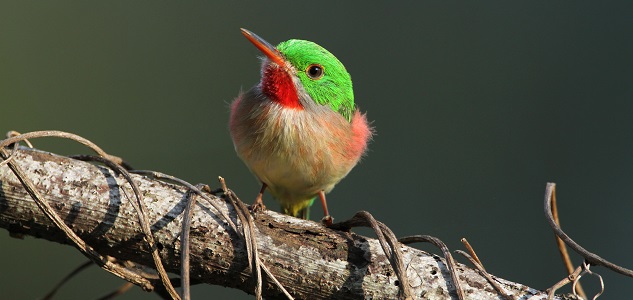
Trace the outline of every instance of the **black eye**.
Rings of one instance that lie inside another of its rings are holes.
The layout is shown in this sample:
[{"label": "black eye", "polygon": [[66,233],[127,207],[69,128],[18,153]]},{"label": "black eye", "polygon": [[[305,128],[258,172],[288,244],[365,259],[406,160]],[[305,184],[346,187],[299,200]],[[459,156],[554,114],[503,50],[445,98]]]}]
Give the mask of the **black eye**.
[{"label": "black eye", "polygon": [[316,80],[320,79],[323,76],[324,72],[323,66],[322,66],[318,64],[312,64],[306,69],[306,73],[309,78]]}]

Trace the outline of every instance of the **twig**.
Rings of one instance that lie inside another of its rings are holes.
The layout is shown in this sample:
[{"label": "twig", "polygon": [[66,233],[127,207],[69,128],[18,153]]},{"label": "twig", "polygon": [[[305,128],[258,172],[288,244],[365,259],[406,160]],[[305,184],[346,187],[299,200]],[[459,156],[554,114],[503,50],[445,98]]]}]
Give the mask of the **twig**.
[{"label": "twig", "polygon": [[251,271],[256,284],[255,285],[255,295],[257,300],[262,300],[262,283],[260,263],[257,248],[257,243],[255,238],[254,225],[248,210],[232,191],[228,189],[224,178],[218,177],[220,183],[225,195],[229,198],[230,202],[234,205],[237,215],[243,227],[243,237],[244,237],[247,250],[247,255]]},{"label": "twig", "polygon": [[575,291],[578,284],[580,284],[579,279],[586,273],[598,277],[600,284],[601,289],[599,293],[598,293],[592,297],[592,300],[594,300],[604,293],[604,282],[601,275],[595,273],[590,270],[590,265],[585,261],[582,266],[583,271],[580,274],[577,279],[573,282],[572,289]]},{"label": "twig", "polygon": [[557,290],[571,282],[574,282],[578,280],[579,276],[582,271],[582,266],[578,266],[573,272],[563,279],[558,282],[547,290],[548,294],[548,300],[550,300],[554,299],[555,293]]},{"label": "twig", "polygon": [[[238,230],[237,226],[227,214],[223,212],[219,206],[210,198],[206,195],[199,189],[195,186],[188,182],[170,175],[165,174],[160,172],[148,170],[130,170],[131,173],[142,175],[157,179],[164,180],[178,184],[185,187],[189,190],[192,191],[202,198],[216,210],[216,214],[222,217],[233,230],[236,234],[241,235],[240,231]],[[210,191],[211,194],[217,193],[219,191]]]},{"label": "twig", "polygon": [[9,153],[7,157],[6,157],[1,161],[0,162],[0,166],[2,166],[9,163],[13,158],[14,157],[13,154],[14,153],[18,150],[19,146],[19,143],[17,142],[16,141],[13,145],[13,149],[12,149],[11,153]]},{"label": "twig", "polygon": [[125,178],[125,179],[130,185],[134,193],[135,198],[137,202],[131,201],[130,202],[137,211],[138,218],[150,250],[158,273],[164,286],[173,299],[181,299],[177,292],[171,283],[166,271],[162,263],[150,225],[147,219],[145,209],[143,203],[142,194],[138,185],[134,182],[129,173],[126,169],[107,158],[89,155],[78,155],[72,157],[84,161],[95,161],[103,163]]},{"label": "twig", "polygon": [[[117,157],[108,154],[95,144],[88,140],[75,134],[59,131],[40,131],[38,132],[33,132],[11,137],[4,140],[0,141],[0,150],[5,160],[7,155],[4,149],[6,145],[30,138],[35,138],[47,136],[50,137],[59,137],[73,140],[87,146],[101,156],[79,156],[92,160],[102,162],[123,175],[132,187],[138,202],[136,207],[141,226],[146,236],[147,241],[150,247],[157,269],[162,280],[170,294],[175,299],[181,299],[171,284],[165,270],[155,245],[154,239],[151,230],[145,216],[140,191],[137,185],[134,183],[129,174],[121,165],[124,161]],[[16,171],[16,166],[10,162],[7,162],[18,178],[19,177]],[[63,226],[67,227],[63,221],[59,223],[52,219],[57,226]],[[69,227],[67,230],[79,239]],[[34,195],[40,198],[35,189],[33,189]],[[26,186],[27,182],[20,178],[20,181]],[[59,218],[59,217],[54,211],[52,213]],[[43,203],[47,205],[45,202],[39,201]]]},{"label": "twig", "polygon": [[[517,299],[516,297],[507,293],[499,283],[492,278],[492,277],[485,269],[475,257],[461,250],[456,250],[455,252],[467,258],[475,267],[487,280],[504,299],[509,300],[513,300]],[[464,240],[466,239],[461,239]]]},{"label": "twig", "polygon": [[555,183],[548,183],[546,187],[544,211],[548,222],[556,235],[563,240],[564,243],[587,260],[590,264],[603,266],[616,272],[626,276],[633,277],[633,271],[610,262],[603,258],[585,249],[573,240],[565,233],[562,230],[555,222],[552,215],[551,202],[555,187]]},{"label": "twig", "polygon": [[485,271],[485,269],[482,262],[481,261],[478,257],[476,253],[473,248],[467,240],[466,238],[463,238],[460,240],[465,247],[470,255],[470,258],[468,259],[472,258],[479,266],[479,267]]},{"label": "twig", "polygon": [[[190,248],[189,241],[191,222],[193,215],[193,208],[196,203],[196,197],[193,197],[194,191],[192,190],[188,190],[185,198],[188,200],[183,216],[181,235],[181,262],[182,296],[183,300],[188,300],[191,298],[190,293]],[[204,189],[210,189],[205,185],[199,185],[195,188]]]},{"label": "twig", "polygon": [[[16,131],[10,130],[12,131],[7,132],[6,136],[7,138],[11,137],[15,137],[20,135],[22,134]],[[22,140],[26,143],[29,148],[34,148],[33,144],[27,139]]]},{"label": "twig", "polygon": [[599,274],[595,273],[590,270],[590,264],[585,261],[582,265],[577,267],[572,273],[563,279],[547,290],[548,294],[548,300],[554,299],[555,294],[556,290],[557,290],[571,282],[572,284],[572,291],[574,291],[574,295],[577,295],[583,299],[589,299],[579,295],[575,292],[582,276],[585,274],[589,274],[598,277],[600,284],[601,290],[591,298],[594,300],[604,293],[604,283],[602,278]]},{"label": "twig", "polygon": [[257,243],[255,236],[254,228],[255,226],[247,206],[241,201],[233,191],[228,188],[223,177],[219,176],[218,179],[221,185],[221,189],[226,197],[228,197],[235,210],[239,220],[243,225],[243,230],[242,235],[245,240],[247,251],[247,256],[251,270],[253,273],[253,277],[256,281],[255,293],[257,299],[261,299],[262,285],[261,268],[285,296],[288,299],[292,300],[294,299],[290,294],[263,263],[259,257]]},{"label": "twig", "polygon": [[95,262],[88,260],[90,261],[85,262],[77,267],[66,276],[48,293],[43,297],[43,300],[47,300],[52,299],[61,287],[73,277],[88,267],[93,265],[94,263]]},{"label": "twig", "polygon": [[447,263],[447,267],[450,273],[452,279],[455,286],[457,296],[459,300],[466,299],[460,283],[458,274],[456,272],[456,264],[447,246],[439,239],[435,237],[427,235],[414,235],[400,238],[399,241],[404,244],[409,244],[419,242],[425,242],[430,243],[439,248],[442,252]]},{"label": "twig", "polygon": [[[19,167],[12,161],[8,161],[7,164],[22,184],[27,192],[42,211],[56,226],[64,232],[68,239],[72,241],[78,249],[94,262],[105,270],[119,277],[127,280],[141,287],[146,291],[150,291],[154,289],[153,285],[149,281],[138,274],[124,268],[111,262],[106,258],[97,252],[67,226],[61,218],[51,206],[43,198],[33,184]],[[6,161],[8,154],[4,148],[5,145],[20,141],[14,137],[12,142],[0,141],[0,157]]]},{"label": "twig", "polygon": [[118,288],[118,289],[104,296],[99,298],[99,300],[107,300],[112,299],[124,293],[130,289],[132,286],[133,288],[133,284],[127,282],[123,284]]},{"label": "twig", "polygon": [[505,299],[512,300],[516,299],[516,297],[507,293],[492,277],[486,270],[483,264],[476,253],[474,249],[465,237],[460,240],[466,248],[469,253],[459,250],[454,251],[458,253],[467,258],[488,281],[503,297]]},{"label": "twig", "polygon": [[50,131],[39,131],[31,132],[23,134],[16,136],[8,137],[7,139],[0,141],[0,148],[3,148],[11,144],[28,139],[38,138],[45,137],[55,137],[68,139],[73,140],[77,142],[86,146],[94,151],[100,156],[107,158],[112,161],[119,165],[124,164],[123,160],[119,157],[107,154],[107,153],[95,144],[88,140],[80,136],[71,133],[60,131],[56,131],[52,130]]},{"label": "twig", "polygon": [[294,299],[290,293],[283,286],[266,266],[267,265],[263,264],[260,260],[260,266],[264,271],[270,280],[274,281],[273,282],[280,290],[286,297],[289,300],[294,300]]},{"label": "twig", "polygon": [[399,245],[397,245],[398,240],[390,229],[384,224],[375,220],[371,214],[365,211],[359,211],[351,219],[331,225],[329,228],[338,230],[349,231],[351,228],[360,226],[372,228],[377,236],[380,244],[394,271],[400,282],[399,286],[400,288],[401,297],[407,299],[413,299],[413,293],[411,290],[404,266],[401,249]]},{"label": "twig", "polygon": [[[559,252],[567,270],[567,272],[570,276],[574,271],[574,267],[564,242],[561,238],[555,235],[556,241],[558,248]],[[552,191],[551,204],[552,209],[551,210],[555,222],[560,228],[560,222],[557,207],[556,188],[554,184]],[[581,284],[577,281],[574,281],[579,283],[575,285],[574,292],[578,292],[578,295],[584,299],[588,299]]]}]

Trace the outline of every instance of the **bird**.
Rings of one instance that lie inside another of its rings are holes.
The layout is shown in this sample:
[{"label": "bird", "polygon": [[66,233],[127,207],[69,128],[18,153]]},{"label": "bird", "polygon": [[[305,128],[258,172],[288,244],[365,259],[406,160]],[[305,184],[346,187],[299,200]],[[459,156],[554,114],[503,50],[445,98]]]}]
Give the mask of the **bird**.
[{"label": "bird", "polygon": [[355,105],[351,76],[340,61],[327,50],[314,42],[298,39],[291,39],[274,46],[249,30],[241,28],[242,34],[263,53],[260,82],[245,92],[241,91],[230,106],[229,129],[236,153],[263,185],[252,207],[258,210],[266,209],[262,199],[266,188],[279,203],[283,213],[291,216],[309,219],[309,210],[315,199],[320,198],[324,213],[323,224],[332,225],[332,219],[327,208],[326,194],[349,173],[364,155],[374,132],[366,117]]}]

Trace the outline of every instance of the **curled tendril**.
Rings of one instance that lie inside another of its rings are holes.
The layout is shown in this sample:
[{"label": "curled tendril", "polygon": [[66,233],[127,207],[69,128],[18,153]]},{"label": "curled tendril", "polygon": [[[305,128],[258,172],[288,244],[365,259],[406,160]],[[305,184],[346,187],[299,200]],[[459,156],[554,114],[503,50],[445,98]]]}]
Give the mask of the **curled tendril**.
[{"label": "curled tendril", "polygon": [[582,266],[582,272],[573,280],[572,289],[574,295],[578,296],[576,293],[576,286],[579,282],[579,281],[584,274],[594,275],[594,276],[598,277],[600,284],[601,289],[597,294],[593,296],[592,300],[596,299],[603,294],[604,290],[604,282],[601,276],[601,275],[591,271],[590,269],[590,265],[589,263],[585,261]]}]

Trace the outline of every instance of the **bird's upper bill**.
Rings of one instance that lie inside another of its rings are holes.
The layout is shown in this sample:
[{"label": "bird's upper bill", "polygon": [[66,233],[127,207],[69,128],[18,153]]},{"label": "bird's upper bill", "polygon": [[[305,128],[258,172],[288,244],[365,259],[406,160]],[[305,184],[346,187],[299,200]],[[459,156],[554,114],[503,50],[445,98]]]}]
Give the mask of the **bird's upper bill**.
[{"label": "bird's upper bill", "polygon": [[281,53],[273,46],[269,43],[254,33],[246,29],[242,28],[241,29],[242,34],[272,61],[281,67],[285,67],[285,60]]},{"label": "bird's upper bill", "polygon": [[262,92],[274,101],[286,108],[299,109],[303,108],[300,102],[295,85],[286,63],[286,59],[278,49],[255,34],[243,28],[241,30],[244,36],[258,48],[262,52],[268,57],[272,64],[267,64],[262,71],[263,75],[262,80],[260,84]]}]

